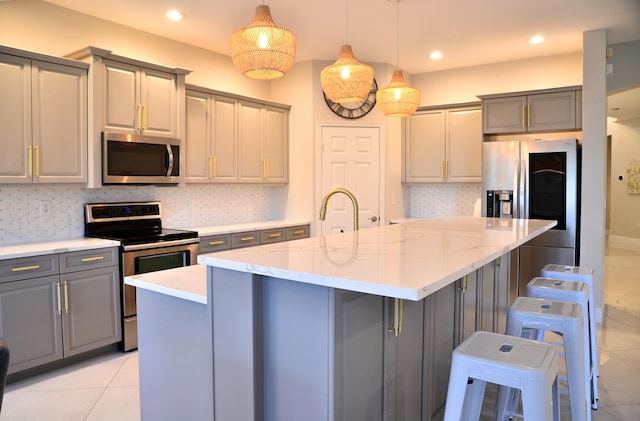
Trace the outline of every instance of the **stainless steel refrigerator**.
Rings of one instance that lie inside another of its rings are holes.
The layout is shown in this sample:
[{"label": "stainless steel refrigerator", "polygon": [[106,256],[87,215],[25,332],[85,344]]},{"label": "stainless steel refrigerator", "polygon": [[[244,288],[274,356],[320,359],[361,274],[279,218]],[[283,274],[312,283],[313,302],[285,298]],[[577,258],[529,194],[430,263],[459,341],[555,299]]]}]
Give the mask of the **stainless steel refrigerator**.
[{"label": "stainless steel refrigerator", "polygon": [[579,265],[580,179],[580,166],[581,150],[577,138],[557,140],[494,141],[483,143],[483,155],[482,202],[483,216],[501,218],[517,218],[554,220],[558,222],[554,228],[526,243],[511,254],[511,281],[510,289],[511,297],[525,294],[526,285],[533,277],[538,276],[543,266],[549,263],[568,265]]}]

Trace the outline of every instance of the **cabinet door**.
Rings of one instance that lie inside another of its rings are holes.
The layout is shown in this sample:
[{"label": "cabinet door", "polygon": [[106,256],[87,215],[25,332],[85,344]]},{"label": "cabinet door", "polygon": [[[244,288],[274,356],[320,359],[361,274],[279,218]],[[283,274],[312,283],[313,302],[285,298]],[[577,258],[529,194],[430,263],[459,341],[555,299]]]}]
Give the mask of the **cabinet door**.
[{"label": "cabinet door", "polygon": [[426,392],[423,399],[423,415],[422,420],[442,420],[447,396],[447,387],[449,379],[452,352],[457,343],[454,337],[456,326],[456,314],[455,305],[457,289],[456,283],[452,283],[433,294],[425,298],[424,327],[424,356],[423,373],[424,384],[423,388]]},{"label": "cabinet door", "polygon": [[482,105],[483,123],[483,130],[485,134],[500,133],[516,133],[526,131],[526,114],[527,96],[516,96],[514,97],[484,99]]},{"label": "cabinet door", "polygon": [[57,288],[59,277],[57,275],[0,284],[0,336],[4,337],[10,349],[11,355],[9,373],[20,371],[59,359],[63,356],[61,319],[59,313],[61,309],[61,302]]},{"label": "cabinet door", "polygon": [[334,405],[334,420],[355,420],[382,421],[383,409],[384,387],[380,387],[384,382],[384,345],[386,331],[384,321],[384,297],[341,290],[335,290],[335,349],[334,362],[335,366],[334,381],[335,400]]},{"label": "cabinet door", "polygon": [[138,67],[122,63],[104,60],[104,91],[105,95],[104,114],[104,126],[105,130],[129,133],[137,133],[141,113],[139,93],[140,89],[139,71]]},{"label": "cabinet door", "polygon": [[261,119],[262,109],[261,105],[243,101],[239,101],[238,108],[239,129],[238,136],[239,158],[238,162],[239,177],[240,181],[251,182],[263,182],[266,168],[261,148],[262,140],[262,123]]},{"label": "cabinet door", "polygon": [[212,162],[213,166],[212,175],[213,181],[228,182],[237,180],[237,161],[236,157],[238,120],[236,111],[237,109],[237,100],[230,98],[212,96],[211,100],[212,118]]},{"label": "cabinet door", "polygon": [[139,128],[142,134],[148,135],[170,137],[175,137],[177,133],[176,125],[177,107],[177,83],[175,75],[147,69],[140,69],[140,102],[142,106]]},{"label": "cabinet door", "polygon": [[576,95],[575,91],[562,92],[533,95],[528,96],[528,120],[529,124],[528,131],[544,131],[570,129],[576,129]]},{"label": "cabinet door", "polygon": [[482,172],[482,112],[481,107],[470,107],[472,108],[449,109],[446,112],[446,131],[447,141],[446,145],[447,177],[447,182],[481,182]]},{"label": "cabinet door", "polygon": [[456,306],[456,315],[457,319],[455,332],[456,340],[456,347],[477,329],[478,293],[478,276],[477,272],[472,272],[459,280],[455,283],[457,287]]},{"label": "cabinet door", "polygon": [[119,266],[109,267],[60,275],[64,306],[62,317],[64,337],[64,353],[66,357],[121,341],[120,300]]},{"label": "cabinet door", "polygon": [[185,163],[185,181],[190,183],[209,182],[212,173],[209,147],[210,143],[209,101],[210,95],[194,91],[188,91],[186,97],[186,137],[183,147],[186,152]]},{"label": "cabinet door", "polygon": [[86,183],[87,179],[87,70],[39,61],[32,61],[32,74],[33,98],[32,102],[33,122],[33,181],[55,183]]},{"label": "cabinet door", "polygon": [[424,322],[424,300],[419,301],[397,300],[387,298],[388,309],[386,327],[393,326],[394,305],[401,305],[401,330],[397,336],[388,329],[385,335],[385,380],[384,387],[385,393],[384,420],[422,420],[423,383],[423,370]]},{"label": "cabinet door", "polygon": [[288,181],[288,165],[289,161],[288,152],[288,110],[271,107],[266,107],[265,112],[264,154],[264,158],[266,161],[266,177],[267,181],[272,182],[284,183]]},{"label": "cabinet door", "polygon": [[29,171],[30,150],[31,146],[31,79],[30,60],[15,56],[0,54],[0,143],[1,147],[0,160],[0,183],[20,183],[31,182]]},{"label": "cabinet door", "polygon": [[508,253],[493,261],[494,271],[495,315],[494,316],[494,332],[505,334],[506,330],[507,312],[511,304],[510,277],[510,257]]},{"label": "cabinet door", "polygon": [[445,136],[445,125],[444,110],[435,110],[413,114],[406,122],[404,169],[406,182],[444,182]]}]

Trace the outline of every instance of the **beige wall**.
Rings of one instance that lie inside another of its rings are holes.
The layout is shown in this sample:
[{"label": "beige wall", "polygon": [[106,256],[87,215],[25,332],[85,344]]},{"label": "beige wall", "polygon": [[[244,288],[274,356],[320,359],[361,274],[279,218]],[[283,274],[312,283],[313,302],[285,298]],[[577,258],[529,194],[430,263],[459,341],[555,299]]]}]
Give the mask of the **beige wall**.
[{"label": "beige wall", "polygon": [[[608,126],[608,132],[611,136],[611,162],[610,195],[610,225],[609,234],[613,237],[617,237],[618,242],[623,237],[636,240],[640,246],[640,194],[632,194],[628,192],[627,187],[628,176],[627,167],[631,159],[640,160],[640,119],[621,121],[610,120]],[[618,180],[620,175],[623,180]]]}]

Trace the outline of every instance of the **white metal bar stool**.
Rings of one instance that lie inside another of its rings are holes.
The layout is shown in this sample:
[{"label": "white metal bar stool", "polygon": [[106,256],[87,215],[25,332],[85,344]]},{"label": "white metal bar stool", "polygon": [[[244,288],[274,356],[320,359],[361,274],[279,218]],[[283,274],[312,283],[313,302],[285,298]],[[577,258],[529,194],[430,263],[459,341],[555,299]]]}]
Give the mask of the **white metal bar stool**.
[{"label": "white metal bar stool", "polygon": [[[507,319],[507,335],[531,338],[546,331],[557,333],[563,337],[563,342],[568,385],[568,389],[572,420],[591,420],[591,415],[586,388],[588,384],[585,379],[587,375],[584,370],[585,366],[585,358],[589,348],[585,350],[584,331],[583,311],[579,303],[524,297],[517,297],[508,310]],[[518,394],[504,388],[499,388],[497,410],[498,415],[497,420],[503,421],[512,417],[516,406]]]},{"label": "white metal bar stool", "polygon": [[559,420],[558,357],[556,348],[546,343],[523,338],[482,331],[475,331],[453,351],[444,421],[479,420],[485,390],[486,382],[519,389],[522,395],[524,415],[527,420],[537,421],[542,420]]},{"label": "white metal bar stool", "polygon": [[542,277],[565,280],[584,282],[588,284],[590,297],[589,308],[589,328],[591,351],[591,361],[594,372],[594,379],[593,383],[595,404],[597,405],[598,394],[597,379],[599,375],[598,351],[596,335],[595,297],[593,277],[593,269],[587,267],[552,264],[548,264],[543,267],[541,274]]}]

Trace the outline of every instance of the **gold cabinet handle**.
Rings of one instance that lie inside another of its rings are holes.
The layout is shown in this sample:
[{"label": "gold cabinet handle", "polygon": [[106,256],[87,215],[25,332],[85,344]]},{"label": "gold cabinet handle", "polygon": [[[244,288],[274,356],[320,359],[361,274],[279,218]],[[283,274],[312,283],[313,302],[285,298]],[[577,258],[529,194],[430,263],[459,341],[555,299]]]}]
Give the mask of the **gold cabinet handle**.
[{"label": "gold cabinet handle", "polygon": [[401,332],[402,328],[403,308],[403,300],[396,298],[394,298],[393,305],[394,310],[393,319],[393,323],[389,331],[390,332],[394,333],[394,336],[398,336]]},{"label": "gold cabinet handle", "polygon": [[305,233],[305,230],[297,230],[293,232],[293,235],[301,235]]},{"label": "gold cabinet handle", "polygon": [[31,145],[27,147],[28,151],[27,153],[28,157],[28,175],[30,178],[33,174],[33,162],[32,147]]},{"label": "gold cabinet handle", "polygon": [[58,282],[56,283],[57,295],[57,311],[58,315],[61,315],[62,313],[61,294],[61,287],[60,282]]},{"label": "gold cabinet handle", "polygon": [[213,178],[213,158],[214,157],[210,156],[208,158],[208,174],[209,178]]},{"label": "gold cabinet handle", "polygon": [[68,314],[69,312],[69,298],[68,287],[68,283],[66,280],[64,283],[64,287],[65,305],[65,314]]},{"label": "gold cabinet handle", "polygon": [[465,275],[461,280],[461,286],[457,289],[463,293],[463,294],[467,292],[468,288],[468,275]]},{"label": "gold cabinet handle", "polygon": [[103,260],[104,258],[104,256],[97,256],[93,257],[83,258],[82,257],[81,262],[89,262]]},{"label": "gold cabinet handle", "polygon": [[280,233],[271,233],[273,234],[269,234],[269,238],[277,238],[282,236],[282,234]]},{"label": "gold cabinet handle", "polygon": [[219,240],[217,241],[212,241],[208,243],[209,245],[213,246],[217,245],[221,245],[225,243],[223,240]]},{"label": "gold cabinet handle", "polygon": [[524,105],[522,107],[522,127],[525,128],[526,128],[526,121],[525,110],[527,107],[528,106]]},{"label": "gold cabinet handle", "polygon": [[531,125],[531,104],[527,105],[527,127],[530,127]]},{"label": "gold cabinet handle", "polygon": [[137,104],[136,109],[136,118],[135,116],[136,121],[135,124],[136,130],[141,131],[142,129],[142,104]]},{"label": "gold cabinet handle", "polygon": [[217,159],[215,155],[212,158],[213,175],[212,178],[216,178],[217,176]]},{"label": "gold cabinet handle", "polygon": [[448,177],[448,173],[449,173],[448,169],[449,165],[449,161],[447,160],[446,159],[444,166],[445,170],[444,171],[444,178],[447,179]]},{"label": "gold cabinet handle", "polygon": [[253,236],[251,237],[244,237],[239,240],[244,242],[248,241],[251,241],[255,239]]},{"label": "gold cabinet handle", "polygon": [[35,146],[34,148],[35,156],[35,167],[34,171],[35,171],[34,175],[37,177],[39,177],[40,173],[40,153],[39,146]]},{"label": "gold cabinet handle", "polygon": [[39,269],[40,267],[40,265],[31,265],[33,266],[29,266],[12,268],[12,272],[18,272],[32,270]]},{"label": "gold cabinet handle", "polygon": [[146,130],[147,128],[147,108],[145,104],[143,104],[142,107],[142,130]]},{"label": "gold cabinet handle", "polygon": [[266,180],[268,177],[268,161],[269,160],[265,159],[262,161],[263,165],[263,176],[262,178]]}]

